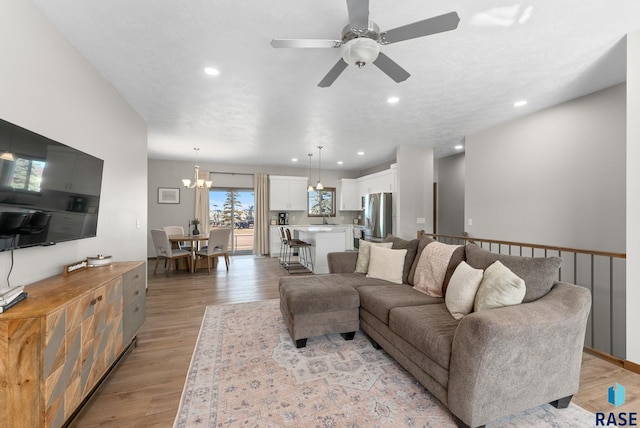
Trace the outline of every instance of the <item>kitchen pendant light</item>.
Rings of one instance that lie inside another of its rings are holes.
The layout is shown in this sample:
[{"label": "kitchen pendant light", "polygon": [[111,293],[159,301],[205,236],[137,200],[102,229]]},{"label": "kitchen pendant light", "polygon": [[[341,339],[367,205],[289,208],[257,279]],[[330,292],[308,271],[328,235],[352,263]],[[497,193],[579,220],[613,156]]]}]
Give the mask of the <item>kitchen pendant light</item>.
[{"label": "kitchen pendant light", "polygon": [[307,190],[308,192],[312,192],[314,189],[311,183],[312,180],[311,175],[311,159],[313,155],[312,153],[308,153],[309,159],[309,169],[308,173],[309,177],[309,185]]},{"label": "kitchen pendant light", "polygon": [[317,147],[319,151],[319,158],[318,177],[318,181],[315,188],[317,190],[322,190],[325,188],[324,187],[321,181],[321,151],[323,147],[324,146],[317,146]]},{"label": "kitchen pendant light", "polygon": [[197,164],[199,148],[193,148],[196,152],[196,165],[194,165],[194,179],[192,183],[190,179],[182,179],[182,182],[185,188],[196,188],[201,189],[205,188],[210,189],[212,185],[212,181],[199,178],[199,167]]}]

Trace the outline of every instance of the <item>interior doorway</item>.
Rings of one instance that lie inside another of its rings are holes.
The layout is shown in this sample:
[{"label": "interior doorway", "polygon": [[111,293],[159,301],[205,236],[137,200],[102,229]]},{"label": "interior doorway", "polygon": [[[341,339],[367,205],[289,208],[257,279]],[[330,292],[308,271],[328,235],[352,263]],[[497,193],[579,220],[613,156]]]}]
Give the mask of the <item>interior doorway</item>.
[{"label": "interior doorway", "polygon": [[210,228],[231,228],[229,251],[234,254],[249,254],[253,253],[254,237],[255,198],[253,189],[214,188],[210,191],[209,196]]}]

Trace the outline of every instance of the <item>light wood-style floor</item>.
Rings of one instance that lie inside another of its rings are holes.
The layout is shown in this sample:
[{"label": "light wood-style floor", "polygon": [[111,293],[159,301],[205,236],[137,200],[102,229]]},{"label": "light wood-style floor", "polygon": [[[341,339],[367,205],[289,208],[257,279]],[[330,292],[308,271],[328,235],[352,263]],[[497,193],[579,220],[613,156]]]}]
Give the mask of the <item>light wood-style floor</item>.
[{"label": "light wood-style floor", "polygon": [[[159,275],[154,277],[152,273],[155,261],[150,261],[147,301],[147,318],[138,336],[138,346],[124,358],[105,383],[72,424],[71,427],[172,427],[192,354],[206,305],[246,302],[277,298],[278,278],[288,275],[275,258],[247,256],[232,257],[229,272],[225,271],[223,263],[209,276],[205,269],[193,274],[179,271],[166,278],[159,267]],[[607,388],[616,382],[626,386],[626,404],[615,411],[640,411],[640,375],[625,370],[591,355],[584,354],[580,391],[572,402],[592,412],[607,412],[615,410],[607,402]]]}]

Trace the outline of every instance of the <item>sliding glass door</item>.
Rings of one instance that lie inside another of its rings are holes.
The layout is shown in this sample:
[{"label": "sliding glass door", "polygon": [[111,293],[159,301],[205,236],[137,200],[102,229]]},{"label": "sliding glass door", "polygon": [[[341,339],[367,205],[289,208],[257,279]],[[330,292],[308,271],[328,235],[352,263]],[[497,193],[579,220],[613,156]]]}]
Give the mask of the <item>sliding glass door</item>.
[{"label": "sliding glass door", "polygon": [[210,220],[210,226],[213,228],[231,228],[232,232],[230,238],[230,251],[236,254],[250,254],[253,252],[254,234],[254,212],[255,202],[253,190],[241,189],[212,189],[209,194]]}]

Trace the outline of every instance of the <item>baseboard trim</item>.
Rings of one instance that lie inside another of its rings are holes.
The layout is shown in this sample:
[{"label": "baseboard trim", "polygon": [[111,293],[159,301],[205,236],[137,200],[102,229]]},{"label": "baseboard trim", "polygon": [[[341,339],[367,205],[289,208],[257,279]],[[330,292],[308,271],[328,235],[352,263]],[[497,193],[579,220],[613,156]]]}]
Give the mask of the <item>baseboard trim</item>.
[{"label": "baseboard trim", "polygon": [[624,360],[624,368],[627,370],[640,374],[640,364],[635,363],[627,360]]},{"label": "baseboard trim", "polygon": [[585,353],[592,355],[618,366],[635,373],[640,374],[640,364],[635,363],[627,360],[619,358],[598,350],[585,346],[583,349]]}]

